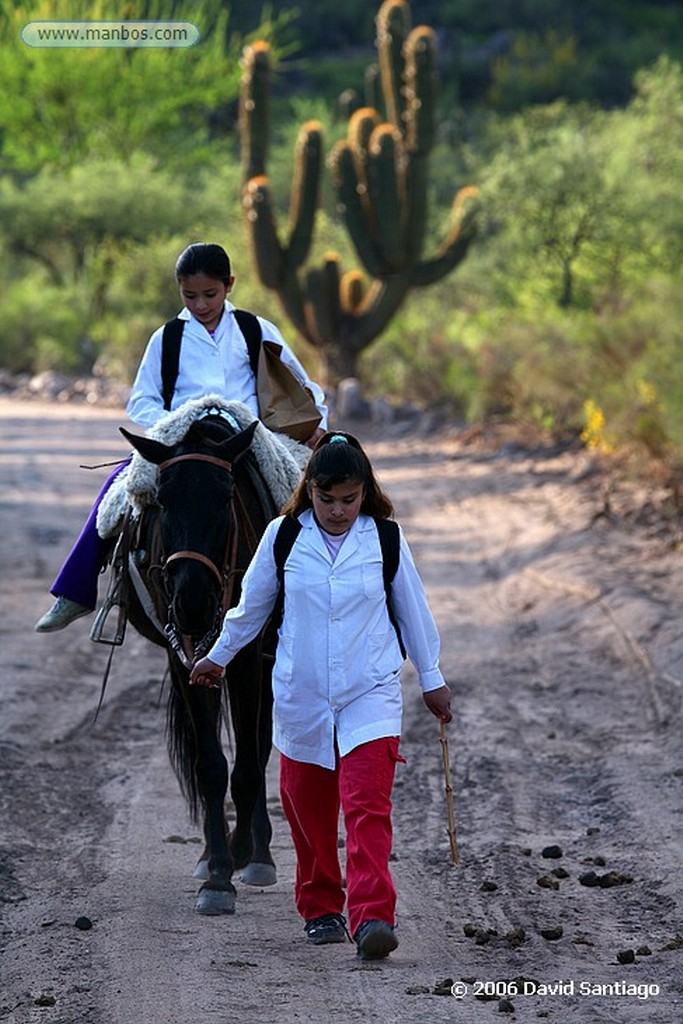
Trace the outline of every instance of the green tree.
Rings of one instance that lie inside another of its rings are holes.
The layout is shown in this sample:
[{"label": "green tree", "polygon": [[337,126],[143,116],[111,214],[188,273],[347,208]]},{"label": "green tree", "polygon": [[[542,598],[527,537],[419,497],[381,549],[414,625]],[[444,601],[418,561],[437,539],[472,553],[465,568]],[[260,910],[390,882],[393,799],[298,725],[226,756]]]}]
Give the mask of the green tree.
[{"label": "green tree", "polygon": [[[196,25],[202,35],[198,44],[185,48],[34,48],[22,41],[21,30],[28,22],[64,18],[88,21],[112,19],[112,7],[103,0],[74,0],[61,8],[50,0],[30,0],[16,9],[6,6],[2,17],[3,45],[0,66],[0,170],[20,175],[33,174],[47,163],[62,167],[73,165],[88,155],[128,157],[141,149],[154,156],[165,166],[189,175],[213,156],[219,143],[225,156],[228,151],[225,123],[214,124],[239,92],[239,59],[245,39],[229,31],[229,8],[219,0],[195,0],[186,6],[130,0],[115,13],[126,20],[175,18]],[[279,23],[265,20],[259,29],[259,35],[274,41]]]},{"label": "green tree", "polygon": [[[115,13],[123,20],[178,19],[195,24],[201,31],[200,43],[188,49],[32,48],[21,39],[21,29],[30,21],[63,19],[111,21],[112,9],[101,0],[79,0],[58,4],[35,0],[19,5],[5,0],[0,6],[4,53],[0,65],[0,249],[5,256],[0,277],[6,314],[0,327],[0,363],[13,369],[53,366],[82,371],[92,369],[116,332],[118,366],[130,368],[119,333],[121,318],[136,321],[140,279],[146,273],[144,250],[156,253],[166,243],[166,282],[172,258],[203,223],[218,234],[225,218],[225,190],[239,197],[239,178],[216,170],[229,163],[230,133],[214,121],[236,99],[239,87],[239,56],[245,39],[229,33],[228,8],[218,0],[195,0],[190,6],[158,0],[130,0]],[[136,267],[124,306],[116,300],[117,324],[110,320],[119,269],[131,261]],[[278,33],[280,22],[264,21],[260,32],[270,39]],[[141,324],[145,331],[150,318],[143,310]]]},{"label": "green tree", "polygon": [[[199,219],[219,221],[218,200],[210,188],[191,189],[173,174],[157,170],[151,157],[138,154],[125,162],[114,157],[86,160],[62,172],[49,166],[20,186],[7,177],[0,179],[0,236],[6,256],[5,302],[17,313],[0,331],[0,364],[25,369],[27,353],[33,352],[41,366],[51,363],[74,370],[90,370],[106,340],[95,343],[98,325],[107,313],[114,270],[134,253],[161,238],[177,237],[192,230]],[[25,330],[19,327],[23,306],[25,323],[37,323],[38,312],[29,305],[42,307],[45,321],[33,343],[18,345],[17,336],[25,339]],[[133,315],[138,297],[133,287],[128,295],[128,315]]]},{"label": "green tree", "polygon": [[509,285],[509,296],[514,302],[525,280],[531,277],[552,289],[559,307],[569,307],[577,302],[577,266],[591,246],[593,250],[607,244],[615,223],[623,215],[623,182],[609,178],[604,140],[599,130],[602,116],[585,108],[570,108],[562,102],[548,107],[534,108],[514,117],[509,125],[506,138],[484,175],[482,190],[490,217],[490,225],[500,246],[498,262]]}]

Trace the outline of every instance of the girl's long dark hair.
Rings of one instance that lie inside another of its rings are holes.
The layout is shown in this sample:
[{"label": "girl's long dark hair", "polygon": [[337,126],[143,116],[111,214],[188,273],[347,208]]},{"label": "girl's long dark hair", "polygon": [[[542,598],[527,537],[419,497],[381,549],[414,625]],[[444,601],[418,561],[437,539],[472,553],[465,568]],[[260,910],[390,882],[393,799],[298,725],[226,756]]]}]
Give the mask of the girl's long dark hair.
[{"label": "girl's long dark hair", "polygon": [[329,431],[321,437],[306,467],[303,477],[291,498],[282,511],[295,517],[313,506],[309,493],[309,485],[314,484],[321,490],[326,491],[338,484],[358,481],[363,487],[363,499],[360,512],[378,518],[390,518],[394,512],[392,502],[378,484],[370,461],[355,436],[342,431]]}]

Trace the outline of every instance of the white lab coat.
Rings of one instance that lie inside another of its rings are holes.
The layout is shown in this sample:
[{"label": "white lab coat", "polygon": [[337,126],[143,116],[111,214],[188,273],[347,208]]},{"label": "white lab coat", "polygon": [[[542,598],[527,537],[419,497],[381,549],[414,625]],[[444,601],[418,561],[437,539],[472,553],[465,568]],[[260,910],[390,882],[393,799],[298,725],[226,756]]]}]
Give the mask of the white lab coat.
[{"label": "white lab coat", "polygon": [[[274,711],[273,742],[287,757],[332,769],[335,764],[335,739],[341,757],[362,743],[385,736],[400,735],[402,707],[400,671],[403,661],[397,637],[387,612],[381,549],[374,519],[361,514],[351,527],[334,563],[311,509],[299,516],[302,526],[284,567],[285,600],[273,674]],[[392,603],[406,650],[416,669],[423,693],[445,685],[439,666],[440,639],[408,545],[401,532],[399,566],[392,587]],[[217,664],[224,665],[259,632],[269,616],[279,590],[272,545],[282,517],[270,522],[243,580],[241,603],[226,614],[221,634],[207,656]]]},{"label": "white lab coat", "polygon": [[[258,406],[255,377],[251,369],[246,341],[233,315],[235,307],[226,299],[224,312],[213,337],[184,307],[177,317],[186,322],[182,338],[177,381],[171,404],[172,411],[188,400],[202,398],[210,394],[218,394],[229,400],[242,401],[258,418]],[[145,429],[154,425],[164,413],[162,392],[161,359],[163,326],[155,331],[150,338],[133,384],[126,410],[130,418]],[[263,339],[275,341],[282,346],[281,360],[294,370],[304,386],[310,389],[317,407],[323,418],[320,426],[326,427],[327,417],[323,391],[309,378],[304,368],[286,343],[275,325],[259,316]]]}]

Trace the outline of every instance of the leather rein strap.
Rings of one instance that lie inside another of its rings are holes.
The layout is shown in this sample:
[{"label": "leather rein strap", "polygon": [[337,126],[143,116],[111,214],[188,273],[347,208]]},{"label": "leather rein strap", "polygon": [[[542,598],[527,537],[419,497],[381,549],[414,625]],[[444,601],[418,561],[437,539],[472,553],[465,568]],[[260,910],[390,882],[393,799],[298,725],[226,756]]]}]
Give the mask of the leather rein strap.
[{"label": "leather rein strap", "polygon": [[160,471],[178,463],[185,461],[198,461],[205,462],[216,465],[228,471],[232,469],[232,464],[226,460],[219,458],[219,457],[201,453],[188,453],[179,455],[160,463],[158,467]]}]

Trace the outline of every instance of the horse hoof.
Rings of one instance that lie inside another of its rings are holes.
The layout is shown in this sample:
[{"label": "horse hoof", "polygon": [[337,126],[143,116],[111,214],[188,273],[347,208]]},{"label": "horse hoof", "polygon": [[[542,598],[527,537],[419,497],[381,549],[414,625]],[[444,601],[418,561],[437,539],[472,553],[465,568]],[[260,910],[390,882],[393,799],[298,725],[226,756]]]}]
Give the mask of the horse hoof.
[{"label": "horse hoof", "polygon": [[195,909],[198,914],[209,916],[215,916],[234,913],[235,909],[236,893],[230,891],[202,888],[199,893],[195,905]]},{"label": "horse hoof", "polygon": [[261,887],[268,886],[275,884],[277,880],[276,870],[273,865],[264,863],[250,863],[240,874],[240,881],[248,885]]},{"label": "horse hoof", "polygon": [[193,877],[198,880],[205,881],[209,879],[208,859],[202,859],[198,861],[193,873]]}]

